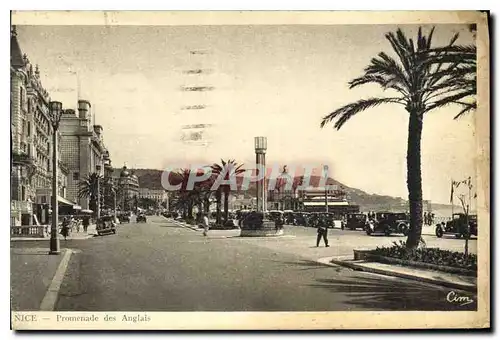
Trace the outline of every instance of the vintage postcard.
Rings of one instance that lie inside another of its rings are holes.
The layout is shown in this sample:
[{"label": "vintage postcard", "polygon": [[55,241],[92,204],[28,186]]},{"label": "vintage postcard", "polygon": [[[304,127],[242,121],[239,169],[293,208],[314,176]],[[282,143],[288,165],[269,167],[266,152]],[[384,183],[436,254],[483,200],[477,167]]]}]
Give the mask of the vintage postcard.
[{"label": "vintage postcard", "polygon": [[489,13],[477,11],[393,12],[241,12],[13,11],[10,30],[11,166],[11,321],[13,330],[246,330],[490,328],[490,198]]}]

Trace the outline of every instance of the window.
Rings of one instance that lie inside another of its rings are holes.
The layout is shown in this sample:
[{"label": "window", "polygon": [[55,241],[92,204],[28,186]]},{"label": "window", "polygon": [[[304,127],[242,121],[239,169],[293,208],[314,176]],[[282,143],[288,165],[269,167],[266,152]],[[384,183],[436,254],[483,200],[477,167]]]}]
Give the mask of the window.
[{"label": "window", "polygon": [[79,172],[74,172],[73,175],[73,180],[79,180]]},{"label": "window", "polygon": [[24,108],[24,91],[23,87],[20,87],[20,104],[21,108]]},{"label": "window", "polygon": [[28,120],[27,127],[27,136],[30,137],[31,133],[31,124]]}]

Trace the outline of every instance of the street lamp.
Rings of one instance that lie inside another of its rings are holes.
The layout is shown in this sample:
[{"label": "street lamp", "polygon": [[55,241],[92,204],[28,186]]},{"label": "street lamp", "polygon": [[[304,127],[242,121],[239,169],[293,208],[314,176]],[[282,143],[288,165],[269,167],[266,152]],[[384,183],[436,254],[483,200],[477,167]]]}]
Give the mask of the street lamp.
[{"label": "street lamp", "polygon": [[62,109],[62,102],[52,101],[49,104],[49,110],[50,120],[53,130],[52,173],[52,198],[51,202],[52,208],[52,222],[51,226],[50,249],[49,254],[54,255],[60,254],[60,244],[58,236],[58,142],[57,133],[63,110]]},{"label": "street lamp", "polygon": [[327,189],[328,185],[327,186],[328,174],[328,165],[324,165],[323,168],[325,176],[325,212],[328,213],[328,193]]},{"label": "street lamp", "polygon": [[[265,155],[267,148],[267,138],[260,136],[254,138],[255,146],[256,159],[256,163],[258,171],[264,171],[264,175],[262,177],[257,183],[257,211],[266,212],[266,201],[265,178],[265,167],[266,163],[265,159]],[[261,175],[259,172],[259,176]]]},{"label": "street lamp", "polygon": [[117,204],[116,193],[116,189],[114,188],[112,188],[113,195],[114,201],[114,217],[116,221],[116,214]]},{"label": "street lamp", "polygon": [[100,177],[101,165],[97,164],[99,165],[96,165],[97,181],[97,219],[101,218],[100,217],[100,200],[101,202],[100,195]]}]

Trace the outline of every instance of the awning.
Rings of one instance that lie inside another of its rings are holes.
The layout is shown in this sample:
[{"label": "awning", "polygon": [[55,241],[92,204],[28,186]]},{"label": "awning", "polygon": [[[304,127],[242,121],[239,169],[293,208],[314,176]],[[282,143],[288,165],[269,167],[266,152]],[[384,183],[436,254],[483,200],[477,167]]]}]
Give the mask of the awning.
[{"label": "awning", "polygon": [[84,209],[80,211],[82,212],[80,213],[90,213],[88,214],[93,213],[93,211],[88,209]]},{"label": "awning", "polygon": [[[303,202],[303,205],[306,206],[325,206],[325,202]],[[344,202],[340,201],[342,202],[328,202],[328,206],[348,206],[349,204],[348,202]]]},{"label": "awning", "polygon": [[76,203],[66,199],[60,196],[57,196],[58,202],[72,207],[75,210],[80,210],[81,208],[82,207],[76,204]]}]

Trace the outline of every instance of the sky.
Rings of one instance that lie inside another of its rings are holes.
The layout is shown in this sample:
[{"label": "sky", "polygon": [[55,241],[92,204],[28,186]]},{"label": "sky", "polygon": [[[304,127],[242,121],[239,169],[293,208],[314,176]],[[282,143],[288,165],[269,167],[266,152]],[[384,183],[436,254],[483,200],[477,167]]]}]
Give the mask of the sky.
[{"label": "sky", "polygon": [[[388,95],[375,85],[367,85],[350,90],[347,84],[350,80],[361,75],[373,56],[382,51],[391,55],[391,47],[383,35],[398,28],[392,25],[286,25],[280,26],[249,25],[235,26],[17,26],[18,41],[31,62],[39,65],[43,84],[53,99],[61,101],[65,108],[76,108],[78,98],[91,101],[96,123],[104,127],[104,141],[110,152],[114,166],[163,169],[181,161],[211,163],[230,158],[252,166],[255,161],[253,137],[268,136],[267,163],[292,166],[303,164],[329,164],[330,176],[345,184],[368,192],[407,198],[406,177],[406,158],[408,115],[401,105],[385,105],[362,112],[352,119],[338,132],[331,126],[320,129],[321,118],[335,109],[361,98]],[[441,203],[449,202],[450,178],[459,179],[474,175],[475,135],[473,116],[452,120],[459,108],[451,106],[431,112],[425,117],[422,140],[422,169],[424,198]],[[466,25],[437,25],[434,37],[435,46],[445,45],[457,31],[461,34],[457,44],[473,44],[473,38]],[[205,144],[187,144],[181,141],[184,125],[210,124],[204,135]],[[181,86],[212,86],[215,90],[206,92],[180,92]],[[211,73],[199,76],[184,74],[187,69],[211,69]],[[409,35],[415,36],[418,26],[399,26]],[[204,110],[181,110],[185,105],[207,105]],[[203,51],[204,54],[193,54],[189,51]]]}]

